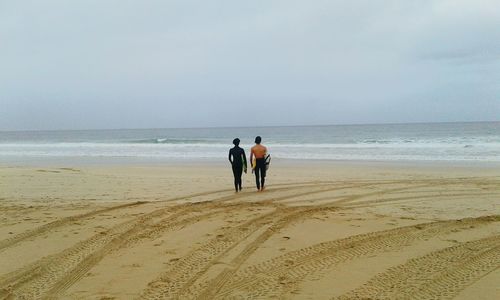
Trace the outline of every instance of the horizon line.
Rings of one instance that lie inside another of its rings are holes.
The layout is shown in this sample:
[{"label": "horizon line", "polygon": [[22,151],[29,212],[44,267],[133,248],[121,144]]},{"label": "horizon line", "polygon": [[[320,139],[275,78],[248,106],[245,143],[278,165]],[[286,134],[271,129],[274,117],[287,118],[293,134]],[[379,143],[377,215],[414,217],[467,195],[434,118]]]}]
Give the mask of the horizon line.
[{"label": "horizon line", "polygon": [[111,131],[130,130],[148,130],[175,129],[179,130],[190,129],[218,129],[241,128],[265,128],[288,127],[317,127],[340,126],[356,126],[379,125],[406,125],[429,124],[443,124],[466,123],[493,123],[500,122],[500,120],[490,121],[440,121],[424,122],[420,121],[403,123],[404,122],[371,123],[346,123],[330,124],[288,125],[274,125],[252,126],[214,126],[198,127],[200,126],[192,127],[154,127],[132,128],[97,128],[75,129],[30,129],[8,130],[0,130],[0,132],[42,132],[65,131],[101,131],[107,130]]}]

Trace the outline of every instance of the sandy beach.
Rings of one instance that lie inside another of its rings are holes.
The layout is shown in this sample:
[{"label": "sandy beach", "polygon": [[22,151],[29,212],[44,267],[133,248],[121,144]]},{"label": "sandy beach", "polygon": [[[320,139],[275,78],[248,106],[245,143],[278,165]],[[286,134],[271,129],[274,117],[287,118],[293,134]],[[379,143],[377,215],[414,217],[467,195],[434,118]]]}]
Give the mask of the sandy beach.
[{"label": "sandy beach", "polygon": [[[350,299],[419,299],[500,300],[500,0],[470,1],[192,1],[0,1],[0,300],[245,299],[325,300]],[[263,190],[251,170],[240,176],[245,165],[253,166],[258,177],[269,168]]]},{"label": "sandy beach", "polygon": [[253,174],[244,175],[244,190],[236,195],[232,188],[232,172],[225,163],[180,163],[151,165],[102,165],[0,166],[0,299],[34,299],[49,298],[72,299],[221,299],[231,298],[269,299],[497,299],[500,295],[500,168],[493,166],[406,163],[308,162],[278,161],[271,166],[265,192],[255,192]]}]

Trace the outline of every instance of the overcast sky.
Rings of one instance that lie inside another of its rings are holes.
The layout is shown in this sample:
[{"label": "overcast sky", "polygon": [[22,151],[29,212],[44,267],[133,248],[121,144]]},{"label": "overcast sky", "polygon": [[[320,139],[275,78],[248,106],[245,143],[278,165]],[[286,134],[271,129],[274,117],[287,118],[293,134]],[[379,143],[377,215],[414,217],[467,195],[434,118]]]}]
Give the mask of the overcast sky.
[{"label": "overcast sky", "polygon": [[228,0],[130,1],[120,0],[50,1],[0,0],[0,130],[127,128],[282,125],[500,120],[500,0],[359,1]]}]

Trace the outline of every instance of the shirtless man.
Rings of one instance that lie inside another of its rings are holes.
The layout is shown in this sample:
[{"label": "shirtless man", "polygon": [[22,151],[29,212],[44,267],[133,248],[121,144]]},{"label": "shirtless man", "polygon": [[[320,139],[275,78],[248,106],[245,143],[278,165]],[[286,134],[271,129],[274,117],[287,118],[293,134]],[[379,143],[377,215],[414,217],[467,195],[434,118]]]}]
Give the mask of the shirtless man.
[{"label": "shirtless man", "polygon": [[261,144],[261,136],[256,136],[255,141],[256,145],[251,148],[250,162],[253,162],[253,158],[255,157],[255,164],[254,168],[256,179],[256,186],[259,191],[263,191],[265,182],[266,170],[266,159],[265,159],[267,152],[267,148]]}]

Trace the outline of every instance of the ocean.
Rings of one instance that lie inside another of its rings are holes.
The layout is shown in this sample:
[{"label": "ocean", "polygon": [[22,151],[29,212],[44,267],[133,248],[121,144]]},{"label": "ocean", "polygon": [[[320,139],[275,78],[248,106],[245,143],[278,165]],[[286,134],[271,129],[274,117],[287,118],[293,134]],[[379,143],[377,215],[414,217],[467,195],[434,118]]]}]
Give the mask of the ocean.
[{"label": "ocean", "polygon": [[500,162],[500,122],[479,122],[477,123],[429,123],[407,124],[351,125],[271,127],[171,129],[143,129],[56,131],[22,131],[0,132],[0,162],[45,161],[43,160],[63,158],[75,161],[91,158],[104,159],[119,158],[123,160],[155,161],[184,160],[226,160],[233,138],[239,137],[246,152],[251,147],[255,136],[261,135],[273,158],[282,159],[380,161],[456,161],[479,162]]}]

